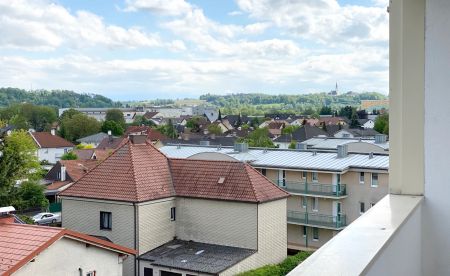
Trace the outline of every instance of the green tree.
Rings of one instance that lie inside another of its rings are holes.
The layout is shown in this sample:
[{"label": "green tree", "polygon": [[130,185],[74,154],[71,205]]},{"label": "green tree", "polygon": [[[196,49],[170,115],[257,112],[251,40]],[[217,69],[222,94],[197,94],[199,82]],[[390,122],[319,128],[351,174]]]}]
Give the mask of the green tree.
[{"label": "green tree", "polygon": [[289,145],[288,148],[291,149],[296,149],[297,145],[297,141],[293,140],[292,140]]},{"label": "green tree", "polygon": [[28,130],[29,129],[29,125],[27,119],[23,116],[19,114],[15,114],[9,121],[9,124],[15,126],[16,129]]},{"label": "green tree", "polygon": [[61,121],[67,118],[72,118],[74,115],[81,114],[83,113],[77,110],[72,108],[71,108],[67,110],[66,110],[62,113],[60,117],[60,121]]},{"label": "green tree", "polygon": [[203,117],[199,116],[193,116],[193,117],[186,121],[186,127],[191,129],[192,132],[198,132],[200,127],[200,122],[202,121]]},{"label": "green tree", "polygon": [[346,107],[342,107],[339,111],[339,116],[344,117],[346,117],[351,120],[353,113],[356,112],[356,108],[351,106],[344,106]]},{"label": "green tree", "polygon": [[322,106],[322,108],[320,110],[319,114],[322,115],[332,115],[333,113],[332,109],[330,108],[332,107],[326,106]]},{"label": "green tree", "polygon": [[220,135],[222,134],[222,130],[219,125],[215,124],[210,124],[207,128],[209,133],[212,134],[216,135]]},{"label": "green tree", "polygon": [[45,196],[44,191],[44,186],[40,185],[35,182],[31,181],[26,181],[21,184],[14,192],[14,199],[12,200],[12,204],[16,209],[21,210],[38,207],[44,208],[48,207],[49,203]]},{"label": "green tree", "polygon": [[389,114],[387,113],[380,115],[376,118],[374,125],[374,130],[384,134],[389,135]]},{"label": "green tree", "polygon": [[275,146],[272,140],[270,139],[269,134],[268,128],[258,128],[249,134],[246,138],[237,140],[241,142],[246,142],[252,147],[258,147],[275,148]]},{"label": "green tree", "polygon": [[174,139],[177,138],[178,134],[173,124],[171,119],[169,119],[167,123],[159,126],[157,129],[163,134],[170,138]]},{"label": "green tree", "polygon": [[137,126],[143,126],[141,125],[147,126],[154,127],[157,125],[151,120],[146,119],[143,115],[136,115],[133,121],[132,125]]},{"label": "green tree", "polygon": [[46,106],[34,106],[31,104],[23,104],[21,112],[28,121],[31,127],[37,131],[41,131],[48,130],[52,123],[56,122],[57,118],[56,110],[50,107]]},{"label": "green tree", "polygon": [[78,158],[77,153],[76,155],[73,151],[69,151],[71,152],[68,152],[64,154],[61,156],[61,160],[77,160]]},{"label": "green tree", "polygon": [[101,127],[102,132],[107,133],[109,132],[107,131],[111,131],[112,135],[117,136],[121,136],[124,132],[124,128],[118,123],[114,121],[104,121]]},{"label": "green tree", "polygon": [[0,156],[0,206],[5,206],[10,205],[13,199],[14,187],[17,181],[27,179],[31,181],[39,178],[41,169],[36,154],[36,146],[32,138],[26,131],[21,130],[19,131],[13,131],[10,135],[5,138],[4,142],[0,144],[0,152],[2,153]]},{"label": "green tree", "polygon": [[120,125],[124,130],[126,124],[125,121],[123,113],[120,109],[108,109],[106,113],[105,121],[113,121]]},{"label": "green tree", "polygon": [[71,141],[75,141],[80,138],[88,136],[100,132],[101,128],[101,123],[94,118],[88,116],[82,113],[76,113],[72,116],[67,116],[61,121],[60,128],[60,134],[66,139]]},{"label": "green tree", "polygon": [[290,135],[292,141],[292,136],[294,132],[298,129],[299,129],[299,126],[291,125],[289,125],[282,129],[282,134],[285,134]]},{"label": "green tree", "polygon": [[351,117],[350,127],[352,128],[356,128],[360,126],[359,122],[358,121],[358,117],[356,111],[353,111],[353,113]]}]

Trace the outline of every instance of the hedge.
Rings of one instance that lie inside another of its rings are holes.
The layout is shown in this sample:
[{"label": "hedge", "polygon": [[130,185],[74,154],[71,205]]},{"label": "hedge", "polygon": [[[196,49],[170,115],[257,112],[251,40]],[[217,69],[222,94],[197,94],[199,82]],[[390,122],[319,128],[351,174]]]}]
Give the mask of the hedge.
[{"label": "hedge", "polygon": [[312,252],[301,251],[295,255],[290,256],[280,263],[275,265],[268,265],[252,270],[239,274],[239,276],[283,276],[288,274],[292,270],[299,264],[312,254]]}]

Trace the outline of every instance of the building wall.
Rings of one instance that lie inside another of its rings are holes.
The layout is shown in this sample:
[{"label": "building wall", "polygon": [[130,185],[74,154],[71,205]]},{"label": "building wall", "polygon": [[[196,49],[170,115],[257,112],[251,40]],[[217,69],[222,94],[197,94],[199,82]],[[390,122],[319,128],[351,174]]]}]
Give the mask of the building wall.
[{"label": "building wall", "polygon": [[[127,203],[122,203],[118,202],[83,199],[63,198],[62,199],[62,227],[91,235],[102,236],[106,237],[114,243],[131,248],[135,249],[134,205]],[[112,212],[112,230],[100,230],[100,211]],[[134,257],[128,257],[123,265],[124,275],[134,275]]]},{"label": "building wall", "polygon": [[[94,246],[87,247],[84,242],[77,241],[67,238],[62,238],[54,243],[34,258],[35,262],[29,262],[26,264],[14,274],[19,276],[38,275],[60,275],[75,276],[84,275],[91,271],[96,271],[96,275],[103,275],[118,276],[122,275],[122,264],[119,260],[119,254],[115,252]],[[80,273],[79,268],[81,268],[83,273]]]},{"label": "building wall", "polygon": [[37,156],[39,161],[47,160],[49,163],[54,164],[58,161],[61,160],[62,155],[67,152],[72,150],[74,148],[70,147],[65,147],[67,148],[41,148],[37,150]]},{"label": "building wall", "polygon": [[158,200],[139,204],[138,209],[138,218],[139,230],[138,234],[139,240],[139,255],[144,253],[172,240],[176,234],[175,231],[175,225],[176,221],[171,221],[171,208],[176,206],[175,198],[170,198],[168,199]]},{"label": "building wall", "polygon": [[222,275],[234,275],[269,264],[274,264],[282,262],[287,256],[287,232],[286,209],[286,199],[285,199],[259,204],[258,207],[258,252],[230,268],[219,274]]},{"label": "building wall", "polygon": [[382,199],[386,195],[388,194],[388,180],[389,176],[388,173],[378,173],[378,187],[371,187],[371,172],[365,172],[364,177],[364,182],[362,185],[359,181],[359,172],[354,171],[350,171],[342,175],[342,183],[345,183],[347,186],[347,191],[348,197],[342,200],[343,204],[342,207],[343,211],[347,216],[347,223],[351,222],[360,216],[360,202],[364,202],[365,207],[366,211],[370,208],[370,203],[375,203]]},{"label": "building wall", "polygon": [[288,232],[288,247],[294,249],[319,248],[331,239],[335,235],[340,231],[334,231],[334,230],[319,228],[319,239],[314,241],[313,236],[313,228],[307,226],[307,233],[306,238],[304,235],[303,226],[299,225],[292,224],[288,224],[287,228]]},{"label": "building wall", "polygon": [[177,198],[176,207],[177,218],[176,227],[176,237],[183,240],[193,240],[199,242],[209,243],[253,249],[257,249],[257,224],[258,215],[257,204],[225,201],[185,198]]}]

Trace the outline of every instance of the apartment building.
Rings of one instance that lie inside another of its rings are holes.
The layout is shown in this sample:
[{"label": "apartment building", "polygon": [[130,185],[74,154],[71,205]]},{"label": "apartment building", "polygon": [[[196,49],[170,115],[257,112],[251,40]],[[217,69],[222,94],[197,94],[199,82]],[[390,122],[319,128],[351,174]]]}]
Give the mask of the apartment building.
[{"label": "apartment building", "polygon": [[234,275],[257,267],[282,261],[287,255],[286,245],[287,241],[286,207],[289,194],[275,185],[248,164],[234,161],[212,161],[168,158],[150,143],[145,135],[130,135],[125,142],[106,159],[61,193],[63,227],[107,239],[117,244],[135,249],[139,255],[135,258],[130,257],[123,263],[124,275],[162,276],[167,275]]},{"label": "apartment building", "polygon": [[132,123],[136,115],[144,115],[145,111],[144,107],[122,108],[118,108],[112,107],[110,108],[59,108],[58,111],[58,115],[59,117],[66,111],[70,109],[74,109],[82,113],[99,121],[104,121],[106,116],[107,111],[111,109],[118,109],[123,112],[124,119],[126,123]]},{"label": "apartment building", "polygon": [[388,176],[389,158],[387,154],[361,153],[349,153],[346,145],[339,145],[336,152],[309,150],[292,150],[249,148],[244,144],[239,144],[234,147],[215,147],[184,145],[171,145],[165,146],[159,149],[170,157],[194,159],[219,160],[237,160],[250,164],[278,186],[291,194],[287,202],[287,214],[288,248],[295,250],[312,250],[317,249],[374,205],[388,193]]}]

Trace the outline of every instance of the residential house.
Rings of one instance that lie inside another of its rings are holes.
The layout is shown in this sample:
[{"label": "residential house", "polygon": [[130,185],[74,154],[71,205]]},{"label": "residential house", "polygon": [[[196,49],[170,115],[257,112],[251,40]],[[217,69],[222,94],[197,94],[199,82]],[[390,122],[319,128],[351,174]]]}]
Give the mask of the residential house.
[{"label": "residential house", "polygon": [[56,130],[52,128],[51,132],[34,132],[30,131],[29,134],[33,139],[38,149],[37,152],[37,156],[39,161],[46,161],[50,163],[50,164],[54,164],[61,159],[62,155],[74,149],[74,144],[68,141],[63,138],[56,135]]},{"label": "residential house", "polygon": [[8,213],[15,209],[11,207],[2,207],[0,211],[0,275],[12,275],[23,276],[34,275],[86,275],[90,276],[99,275],[104,275],[121,276],[123,263],[129,256],[135,255],[136,251],[101,239],[77,232],[62,228],[40,226],[14,223],[14,217]]},{"label": "residential house", "polygon": [[76,140],[79,143],[83,145],[86,145],[94,147],[94,148],[98,146],[104,139],[108,137],[108,134],[103,132],[100,132],[95,134],[80,138]]},{"label": "residential house", "polygon": [[148,126],[129,126],[126,130],[124,136],[135,135],[146,135],[148,140],[152,142],[154,144],[163,143],[168,140],[169,140],[169,137],[168,137],[157,130]]},{"label": "residential house", "polygon": [[367,128],[369,129],[359,128],[345,128],[335,132],[333,136],[337,138],[375,138],[375,136],[380,134],[380,133],[373,129]]},{"label": "residential house", "polygon": [[97,147],[97,149],[104,150],[108,151],[117,149],[119,147],[123,144],[126,139],[127,138],[123,136],[119,137],[115,137],[111,135],[109,135],[109,136],[103,139]]},{"label": "residential house", "polygon": [[[131,135],[124,144],[109,157],[60,194],[62,201],[62,223],[64,227],[92,235],[105,237],[117,244],[137,249],[139,258],[128,258],[124,263],[124,275],[136,275],[140,270],[140,275],[232,275],[261,266],[282,261],[286,256],[286,199],[288,194],[279,188],[246,163],[231,161],[211,161],[168,158],[151,144],[147,140],[145,136]],[[195,261],[202,258],[202,264]],[[200,250],[193,253],[192,248]]]},{"label": "residential house", "polygon": [[94,149],[76,149],[71,152],[75,153],[77,156],[77,160],[102,160],[104,159],[110,154],[111,150],[104,150],[96,148],[92,148]]},{"label": "residential house", "polygon": [[321,136],[327,136],[327,133],[319,127],[307,125],[302,126],[297,129],[291,134],[284,134],[278,137],[273,140],[274,144],[279,148],[283,149],[287,149],[291,143],[292,142],[302,142],[311,138]]},{"label": "residential house", "polygon": [[232,147],[212,147],[184,145],[162,147],[161,151],[171,158],[183,158],[205,160],[236,160],[247,163],[257,169],[269,179],[291,194],[288,200],[287,222],[288,236],[288,248],[295,250],[315,250],[324,244],[362,214],[368,210],[388,193],[388,181],[389,159],[388,154],[360,153],[349,153],[346,145],[340,145],[336,152],[299,149],[295,150],[269,149],[250,148],[244,145]]},{"label": "residential house", "polygon": [[237,140],[237,136],[228,136],[206,135],[201,135],[189,133],[187,134],[183,134],[180,138],[176,139],[170,139],[165,141],[163,145],[168,145],[173,144],[171,145],[183,144],[215,146],[233,146]]},{"label": "residential house", "polygon": [[358,119],[358,122],[360,126],[364,129],[372,129],[374,128],[374,124],[375,124],[374,120],[370,119]]}]

